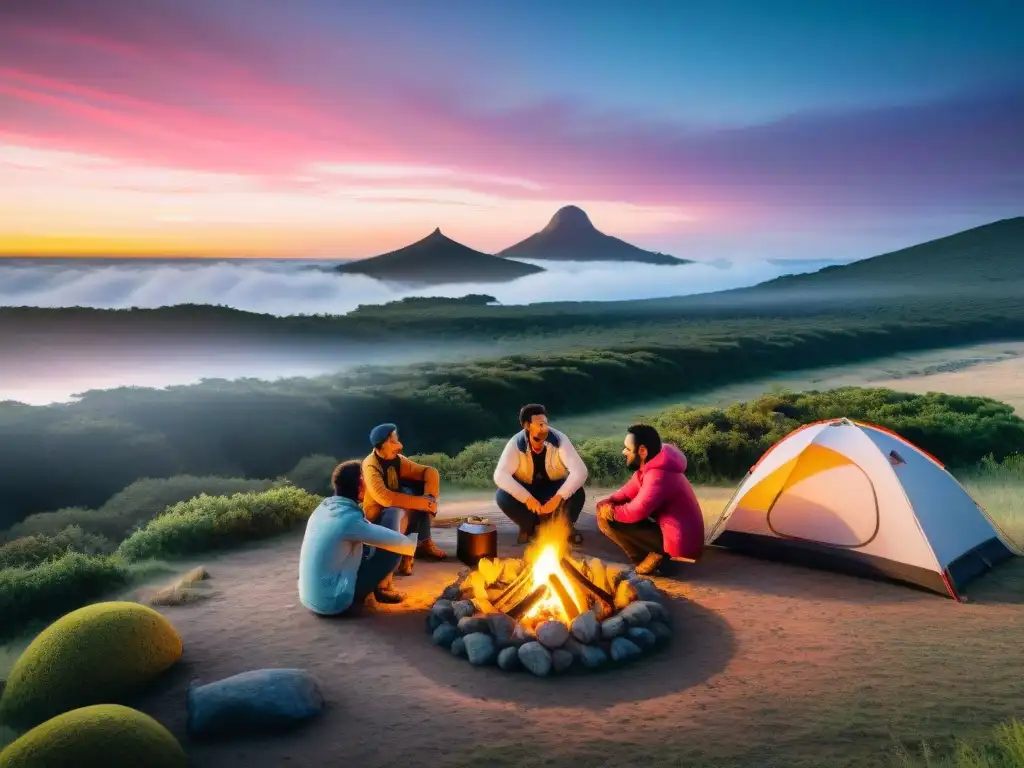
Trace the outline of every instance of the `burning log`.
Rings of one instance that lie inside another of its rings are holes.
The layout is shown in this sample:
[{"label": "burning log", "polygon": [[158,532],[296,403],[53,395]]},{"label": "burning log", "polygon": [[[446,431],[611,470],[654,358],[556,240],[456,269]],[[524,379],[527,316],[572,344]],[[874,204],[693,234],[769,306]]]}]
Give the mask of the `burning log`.
[{"label": "burning log", "polygon": [[613,596],[604,590],[598,587],[575,568],[575,566],[564,557],[561,561],[562,567],[569,576],[579,586],[583,589],[585,593],[591,595],[599,604],[601,608],[599,614],[611,615],[615,609]]},{"label": "burning log", "polygon": [[514,601],[524,590],[530,582],[532,575],[532,570],[528,567],[522,570],[519,575],[501,594],[494,602],[495,607],[502,610]]},{"label": "burning log", "polygon": [[559,577],[555,574],[550,574],[548,578],[548,584],[560,601],[567,616],[569,623],[579,615],[578,607]]},{"label": "burning log", "polygon": [[542,584],[530,592],[527,596],[505,612],[514,619],[518,620],[524,615],[543,597],[545,592],[548,588],[548,584]]}]

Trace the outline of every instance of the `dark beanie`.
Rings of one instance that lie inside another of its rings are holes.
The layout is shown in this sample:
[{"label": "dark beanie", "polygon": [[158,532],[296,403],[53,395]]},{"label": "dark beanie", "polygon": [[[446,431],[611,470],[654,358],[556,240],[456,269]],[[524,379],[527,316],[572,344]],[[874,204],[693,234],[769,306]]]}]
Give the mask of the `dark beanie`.
[{"label": "dark beanie", "polygon": [[370,431],[369,436],[370,444],[375,447],[377,444],[387,440],[392,433],[397,430],[397,426],[392,423],[384,423],[376,426]]}]

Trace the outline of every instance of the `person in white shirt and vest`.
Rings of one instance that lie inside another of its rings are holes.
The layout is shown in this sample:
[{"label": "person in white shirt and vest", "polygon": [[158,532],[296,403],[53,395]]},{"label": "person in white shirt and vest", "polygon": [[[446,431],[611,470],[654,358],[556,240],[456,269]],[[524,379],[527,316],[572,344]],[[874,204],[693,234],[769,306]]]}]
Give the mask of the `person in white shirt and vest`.
[{"label": "person in white shirt and vest", "polygon": [[574,529],[585,502],[584,484],[588,475],[587,468],[569,439],[563,433],[550,427],[545,407],[539,404],[527,404],[519,410],[519,420],[522,430],[512,437],[505,446],[492,477],[497,487],[496,502],[500,510],[519,527],[518,543],[525,543],[534,537],[538,526],[558,515],[568,515],[573,531],[571,541],[575,544],[583,543],[581,535]]}]

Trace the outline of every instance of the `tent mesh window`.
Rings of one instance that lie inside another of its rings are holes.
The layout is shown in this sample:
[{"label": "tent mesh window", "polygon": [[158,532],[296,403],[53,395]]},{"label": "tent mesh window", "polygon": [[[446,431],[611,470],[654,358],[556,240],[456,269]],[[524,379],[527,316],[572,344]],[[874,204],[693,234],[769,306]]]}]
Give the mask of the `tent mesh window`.
[{"label": "tent mesh window", "polygon": [[890,450],[888,456],[889,461],[892,466],[896,466],[907,463],[895,450]]}]

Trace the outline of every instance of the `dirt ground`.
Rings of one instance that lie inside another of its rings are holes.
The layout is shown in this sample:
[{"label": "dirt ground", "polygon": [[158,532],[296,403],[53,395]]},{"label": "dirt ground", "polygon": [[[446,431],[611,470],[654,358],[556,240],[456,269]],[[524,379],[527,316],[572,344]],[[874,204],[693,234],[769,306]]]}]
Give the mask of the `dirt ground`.
[{"label": "dirt ground", "polygon": [[[671,648],[628,667],[593,675],[546,679],[472,666],[431,644],[423,626],[428,607],[461,565],[418,563],[414,575],[398,582],[410,598],[401,606],[371,608],[356,617],[324,620],[310,615],[296,600],[299,534],[207,561],[216,595],[204,603],[161,609],[179,629],[186,646],[182,663],[136,705],[168,726],[184,743],[194,766],[543,766],[719,765],[724,766],[888,766],[897,739],[915,745],[922,737],[941,750],[954,735],[971,736],[1008,717],[1024,715],[1019,671],[1024,657],[1024,567],[1018,562],[1003,565],[968,590],[965,604],[903,586],[747,558],[712,548],[697,565],[673,564],[673,571],[655,581],[667,594],[678,634]],[[210,682],[248,669],[299,666],[317,675],[329,704],[325,714],[292,734],[201,743],[187,737],[185,695],[189,681]],[[622,558],[597,533],[589,504],[580,525],[587,532],[584,552],[620,562]],[[487,502],[463,500],[445,507],[445,515],[496,514]],[[499,555],[515,552],[513,529],[500,526]],[[438,542],[454,553],[454,529],[438,529]]]}]

